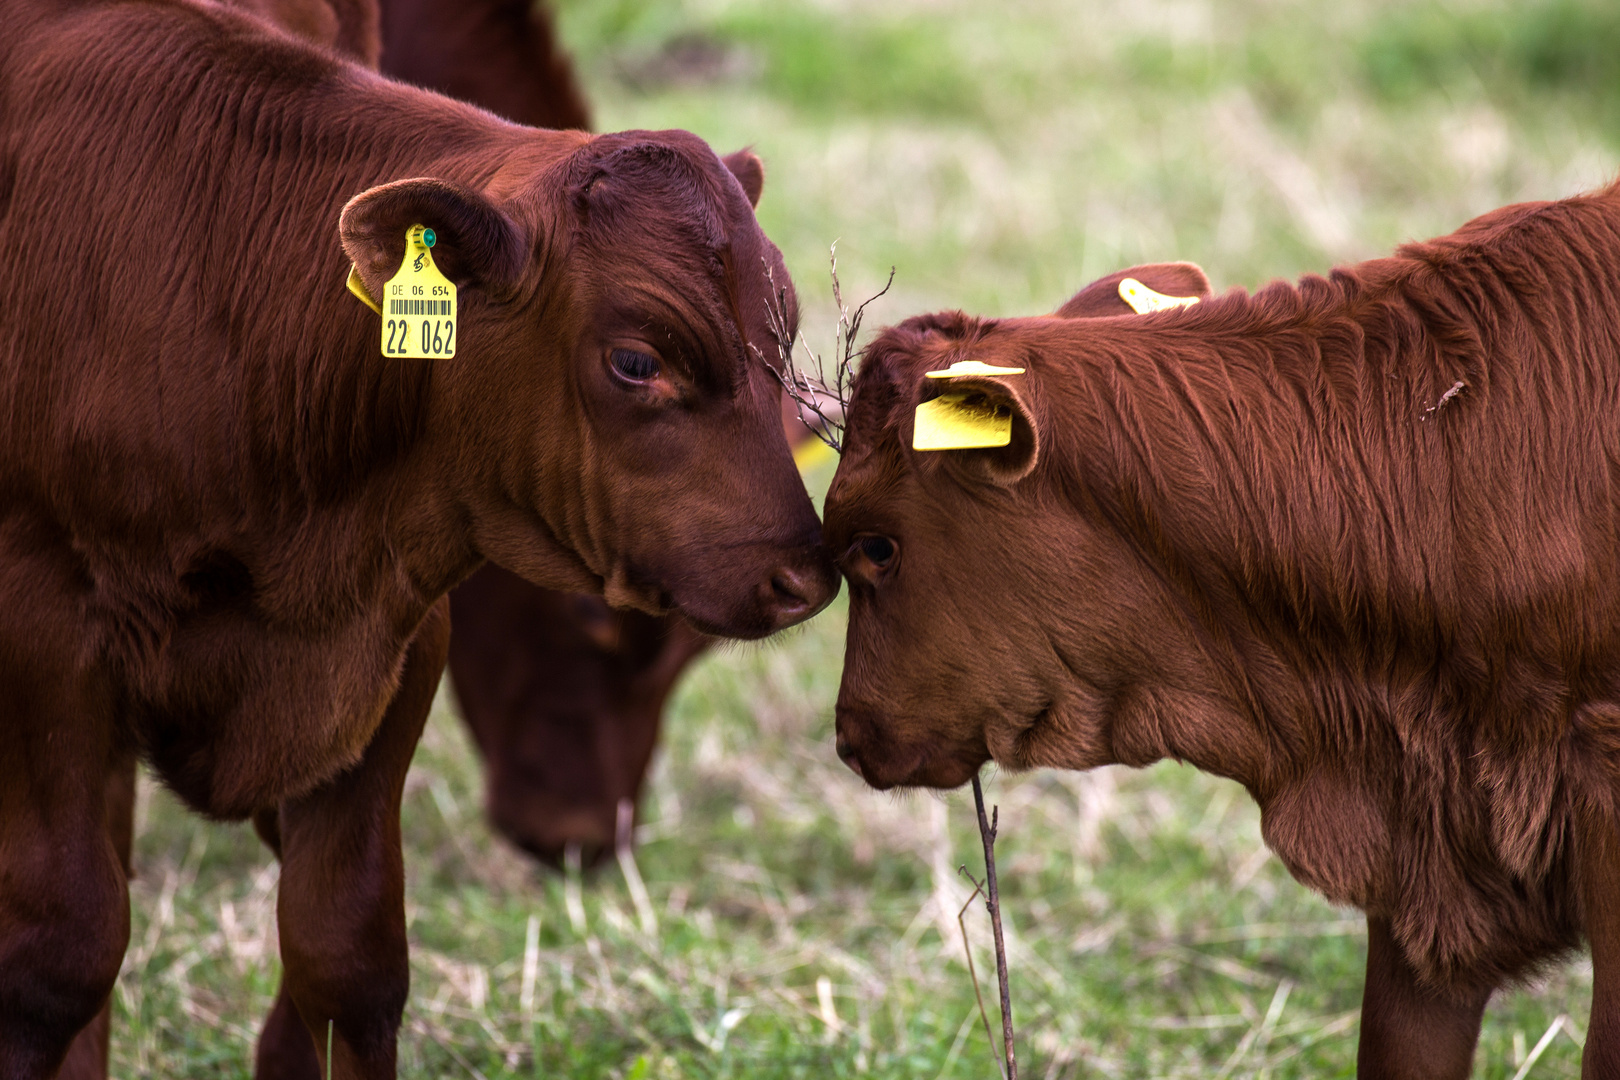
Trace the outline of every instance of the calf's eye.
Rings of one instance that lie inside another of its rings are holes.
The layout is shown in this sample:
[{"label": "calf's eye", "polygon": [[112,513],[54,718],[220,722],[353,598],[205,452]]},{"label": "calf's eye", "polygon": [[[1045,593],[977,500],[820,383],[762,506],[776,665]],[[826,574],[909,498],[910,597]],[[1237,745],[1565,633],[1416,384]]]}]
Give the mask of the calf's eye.
[{"label": "calf's eye", "polygon": [[866,535],[855,541],[862,553],[875,567],[881,570],[887,567],[896,554],[896,546],[893,541],[886,537],[875,535]]},{"label": "calf's eye", "polygon": [[615,373],[628,380],[639,382],[648,380],[659,374],[660,366],[658,359],[648,354],[628,349],[614,349],[610,356],[610,363]]}]

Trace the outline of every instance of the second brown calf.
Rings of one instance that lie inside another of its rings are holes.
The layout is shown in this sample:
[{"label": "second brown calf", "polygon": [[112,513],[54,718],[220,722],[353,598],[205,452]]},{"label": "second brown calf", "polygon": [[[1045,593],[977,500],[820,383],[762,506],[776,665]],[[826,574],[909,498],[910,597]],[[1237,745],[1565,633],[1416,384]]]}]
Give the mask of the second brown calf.
[{"label": "second brown calf", "polygon": [[[1139,766],[1170,757],[1241,782],[1261,806],[1264,839],[1300,882],[1367,913],[1370,946],[1358,1059],[1362,1077],[1465,1078],[1490,993],[1589,942],[1595,984],[1583,1064],[1586,1080],[1620,1077],[1620,224],[1620,188],[1587,197],[1497,210],[1447,237],[1320,278],[1212,299],[1180,311],[1106,318],[978,319],[954,312],[911,319],[876,339],[854,386],[845,453],[827,499],[825,532],[851,584],[848,648],[837,710],[838,753],[873,785],[959,786],[990,759],[1008,768]],[[950,388],[1008,411],[1013,429],[1007,447],[920,452],[911,448],[916,408]],[[942,381],[925,377],[963,359],[1026,371]]]}]

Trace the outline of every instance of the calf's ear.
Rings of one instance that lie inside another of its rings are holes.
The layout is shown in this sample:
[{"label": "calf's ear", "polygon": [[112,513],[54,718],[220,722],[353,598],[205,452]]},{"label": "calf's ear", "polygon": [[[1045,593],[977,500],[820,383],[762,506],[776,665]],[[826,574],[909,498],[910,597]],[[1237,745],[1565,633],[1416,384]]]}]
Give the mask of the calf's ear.
[{"label": "calf's ear", "polygon": [[1213,294],[1207,277],[1200,267],[1190,261],[1141,265],[1125,269],[1101,278],[1080,290],[1054,313],[1060,318],[1083,318],[1133,314],[1135,310],[1119,294],[1119,283],[1126,278],[1133,278],[1154,291],[1170,297],[1196,297],[1201,300]]},{"label": "calf's ear", "polygon": [[[966,482],[1011,486],[1030,474],[1038,463],[1042,445],[1041,426],[1035,400],[1035,391],[1028,374],[992,377],[974,377],[939,380],[924,378],[917,400],[920,404],[945,395],[965,395],[961,404],[970,409],[1004,411],[1011,421],[1010,440],[1006,446],[967,449],[913,450],[926,466],[936,462]],[[908,437],[908,445],[915,442],[914,434]]]},{"label": "calf's ear", "polygon": [[511,292],[519,282],[531,256],[527,239],[518,225],[481,192],[455,182],[433,178],[399,180],[372,188],[352,198],[342,211],[338,228],[343,247],[372,296],[382,297],[385,283],[399,270],[405,253],[407,229],[418,223],[433,229],[438,237],[432,251],[434,263],[458,288],[475,287],[497,296]]},{"label": "calf's ear", "polygon": [[752,206],[757,207],[762,194],[764,179],[764,169],[761,159],[750,150],[743,149],[721,158],[728,169],[739,182]]}]

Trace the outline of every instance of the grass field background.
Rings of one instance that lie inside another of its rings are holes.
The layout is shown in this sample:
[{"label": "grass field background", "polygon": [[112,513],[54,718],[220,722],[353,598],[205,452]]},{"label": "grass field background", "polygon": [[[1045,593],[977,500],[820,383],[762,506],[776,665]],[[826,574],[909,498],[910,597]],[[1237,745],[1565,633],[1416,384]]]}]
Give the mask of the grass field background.
[{"label": "grass field background", "polygon": [[[832,340],[825,253],[836,238],[846,296],[865,297],[896,266],[895,290],[873,309],[872,326],[940,306],[1003,314],[1049,311],[1088,280],[1134,261],[1192,258],[1223,288],[1312,272],[1441,232],[1506,201],[1564,196],[1612,179],[1620,159],[1620,10],[1603,0],[1342,0],[1326,4],[1273,0],[564,0],[561,32],[578,58],[601,128],[688,127],[724,150],[752,144],[769,168],[760,216],[796,275],[812,345]],[[978,1019],[953,917],[967,893],[955,867],[982,868],[969,795],[875,795],[835,760],[830,741],[843,631],[842,604],[779,641],[717,652],[695,668],[672,706],[636,853],[650,901],[640,912],[613,864],[582,881],[539,871],[486,830],[476,762],[444,693],[415,762],[404,805],[414,982],[400,1048],[405,1077],[993,1077],[997,1071]],[[1236,786],[1170,764],[1143,771],[993,776],[1022,1068],[1024,1076],[1336,1077],[1352,1075],[1364,942],[1360,920],[1297,886],[1260,842],[1257,812]],[[204,824],[148,782],[140,796],[131,948],[115,995],[114,1075],[134,1077],[243,1076],[277,981],[274,865],[246,828]],[[1591,972],[1580,959],[1492,1002],[1475,1073],[1512,1078],[1560,1014],[1585,1023]],[[1528,1075],[1578,1076],[1579,1048],[1568,1032],[1555,1035]],[[968,921],[982,975],[989,971],[987,921],[978,907]]]}]

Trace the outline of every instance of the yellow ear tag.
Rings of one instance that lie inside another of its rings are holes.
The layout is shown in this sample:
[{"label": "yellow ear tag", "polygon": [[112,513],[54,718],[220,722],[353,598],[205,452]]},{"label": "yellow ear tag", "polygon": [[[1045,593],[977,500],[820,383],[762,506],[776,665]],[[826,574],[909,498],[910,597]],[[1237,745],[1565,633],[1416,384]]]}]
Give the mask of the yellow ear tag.
[{"label": "yellow ear tag", "polygon": [[988,364],[973,360],[956,361],[945,369],[925,372],[926,377],[935,379],[971,376],[995,376],[1024,374],[1025,368],[1004,367]]},{"label": "yellow ear tag", "polygon": [[1122,300],[1132,308],[1135,313],[1140,314],[1190,306],[1199,303],[1199,297],[1174,297],[1159,293],[1153,290],[1134,278],[1123,278],[1118,285],[1118,293]]},{"label": "yellow ear tag", "polygon": [[[1012,425],[1011,409],[1005,405],[997,405],[971,392],[947,392],[917,407],[914,417],[913,449],[919,451],[1002,447],[1010,444]],[[980,399],[969,405],[968,400],[975,396]]]},{"label": "yellow ear tag", "polygon": [[378,314],[382,314],[382,308],[370,294],[358,273],[357,268],[352,263],[346,282],[347,289],[364,304]]},{"label": "yellow ear tag", "polygon": [[793,449],[793,460],[801,475],[806,475],[826,461],[836,456],[834,451],[818,437],[814,437]]},{"label": "yellow ear tag", "polygon": [[436,268],[430,251],[437,239],[434,231],[417,223],[407,230],[405,255],[399,270],[385,285],[382,330],[382,351],[385,356],[416,358],[449,358],[455,355],[457,288]]},{"label": "yellow ear tag", "polygon": [[[1003,447],[1010,444],[1012,424],[1010,407],[1003,405],[997,406],[972,391],[946,393],[917,407],[914,416],[913,450],[923,451]],[[1023,374],[1026,369],[1019,367],[1003,367],[972,360],[956,361],[945,369],[925,372],[926,378],[945,379],[974,376],[1006,376]],[[971,405],[966,402],[973,397],[980,399]]]}]

